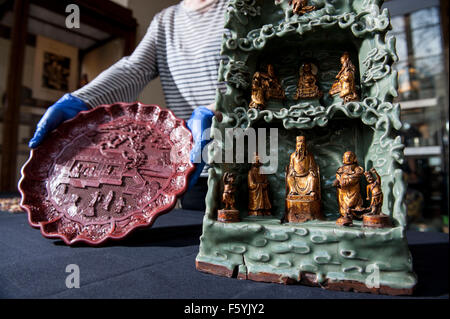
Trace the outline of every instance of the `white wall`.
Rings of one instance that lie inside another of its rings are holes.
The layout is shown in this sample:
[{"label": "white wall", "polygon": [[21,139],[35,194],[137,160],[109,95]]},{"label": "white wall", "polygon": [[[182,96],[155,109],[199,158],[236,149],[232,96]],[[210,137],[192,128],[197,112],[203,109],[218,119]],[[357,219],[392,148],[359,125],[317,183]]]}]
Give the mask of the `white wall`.
[{"label": "white wall", "polygon": [[123,51],[124,43],[123,39],[116,39],[97,49],[92,51],[85,56],[82,63],[81,72],[83,74],[87,74],[89,82],[91,81],[99,74],[121,58],[123,55]]}]

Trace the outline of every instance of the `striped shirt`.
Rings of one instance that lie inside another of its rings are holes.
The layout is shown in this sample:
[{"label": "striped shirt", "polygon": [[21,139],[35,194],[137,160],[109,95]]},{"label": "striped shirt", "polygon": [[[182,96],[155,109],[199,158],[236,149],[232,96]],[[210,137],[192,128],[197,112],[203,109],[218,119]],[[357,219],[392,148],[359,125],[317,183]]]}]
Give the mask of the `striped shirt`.
[{"label": "striped shirt", "polygon": [[199,106],[206,106],[214,102],[216,91],[218,87],[218,70],[221,58],[220,53],[225,15],[228,0],[217,0],[211,4],[209,9],[205,12],[194,11],[184,6],[183,2],[163,10],[154,17],[143,39],[131,55],[123,58],[102,73],[91,82],[72,94],[82,100],[91,107],[102,104],[109,104],[117,102],[134,102],[145,86],[153,79],[159,75],[164,93],[166,104],[177,116],[183,119],[189,118],[193,110]]}]

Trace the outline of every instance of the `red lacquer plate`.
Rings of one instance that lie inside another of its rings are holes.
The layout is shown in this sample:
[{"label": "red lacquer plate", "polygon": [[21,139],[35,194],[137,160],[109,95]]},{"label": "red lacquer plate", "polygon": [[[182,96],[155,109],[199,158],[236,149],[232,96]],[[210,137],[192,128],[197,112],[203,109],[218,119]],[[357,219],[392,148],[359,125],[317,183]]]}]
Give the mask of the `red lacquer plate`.
[{"label": "red lacquer plate", "polygon": [[168,109],[163,109],[156,105],[145,105],[138,103],[119,103],[99,106],[92,110],[82,112],[73,119],[62,124],[46,138],[42,144],[31,152],[30,158],[22,169],[22,177],[19,183],[19,189],[22,195],[21,207],[27,211],[30,225],[40,229],[44,236],[50,238],[60,238],[69,245],[79,242],[97,245],[108,239],[121,239],[138,227],[151,226],[157,217],[171,210],[174,206],[178,197],[186,191],[188,183],[188,177],[195,167],[189,160],[189,154],[193,145],[191,132],[187,129],[183,120],[179,119]]}]

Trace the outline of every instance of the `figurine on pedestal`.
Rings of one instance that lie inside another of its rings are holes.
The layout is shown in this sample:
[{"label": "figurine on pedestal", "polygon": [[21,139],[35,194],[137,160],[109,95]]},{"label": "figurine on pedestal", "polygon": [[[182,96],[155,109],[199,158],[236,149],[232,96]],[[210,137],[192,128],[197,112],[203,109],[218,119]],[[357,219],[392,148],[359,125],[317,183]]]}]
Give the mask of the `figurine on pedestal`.
[{"label": "figurine on pedestal", "polygon": [[222,197],[222,202],[225,207],[218,211],[218,215],[217,219],[218,221],[226,223],[239,222],[239,211],[235,207],[235,194],[236,190],[235,185],[235,181],[236,177],[233,173],[225,172],[223,178],[224,189]]},{"label": "figurine on pedestal", "polygon": [[[382,213],[381,210],[383,202],[383,195],[381,187],[381,178],[375,169],[376,168],[371,168],[369,171],[364,173],[368,184],[366,189],[367,191],[367,200],[371,199],[369,209],[368,207],[369,212],[363,215],[363,225],[366,227],[382,228],[383,227],[390,227],[391,223],[388,216]],[[375,175],[375,179],[373,175]]]},{"label": "figurine on pedestal", "polygon": [[286,174],[286,189],[287,193],[286,200],[286,220],[289,222],[295,222],[299,223],[316,219],[323,219],[321,208],[320,170],[316,163],[312,154],[308,152],[306,145],[306,141],[304,136],[298,136],[296,140],[296,151],[290,155],[290,162]]},{"label": "figurine on pedestal", "polygon": [[343,156],[343,165],[337,170],[336,179],[333,184],[337,189],[337,194],[340,214],[341,216],[336,222],[337,225],[346,226],[352,226],[354,217],[358,217],[357,213],[363,211],[363,202],[360,191],[360,179],[364,172],[364,169],[360,166],[358,164],[356,156],[352,151],[346,151]]},{"label": "figurine on pedestal", "polygon": [[353,101],[358,101],[359,97],[356,91],[355,82],[355,75],[356,69],[350,59],[349,55],[346,51],[341,58],[341,62],[342,66],[340,71],[336,77],[337,81],[333,85],[329,92],[330,95],[334,95],[339,93],[340,98],[344,100],[344,104],[345,103]]},{"label": "figurine on pedestal", "polygon": [[270,216],[272,207],[270,202],[268,193],[269,189],[269,185],[268,180],[266,175],[260,173],[260,167],[263,165],[260,161],[259,156],[255,153],[255,160],[248,174],[248,185],[249,195],[248,212],[249,216]]},{"label": "figurine on pedestal", "polygon": [[309,12],[316,10],[316,7],[314,6],[308,6],[308,1],[306,0],[290,0],[289,3],[289,5],[293,6],[293,13],[298,15],[302,15]]},{"label": "figurine on pedestal", "polygon": [[294,97],[295,100],[302,99],[319,99],[324,95],[319,89],[317,82],[317,68],[315,74],[313,70],[313,65],[310,63],[305,63],[301,69],[300,67],[300,75],[299,79],[296,93]]},{"label": "figurine on pedestal", "polygon": [[266,101],[271,98],[281,99],[285,99],[285,94],[278,79],[275,74],[273,66],[270,63],[267,67],[267,73],[257,72],[253,75],[252,84],[251,101],[248,108],[255,108],[260,110],[264,109],[266,105]]}]

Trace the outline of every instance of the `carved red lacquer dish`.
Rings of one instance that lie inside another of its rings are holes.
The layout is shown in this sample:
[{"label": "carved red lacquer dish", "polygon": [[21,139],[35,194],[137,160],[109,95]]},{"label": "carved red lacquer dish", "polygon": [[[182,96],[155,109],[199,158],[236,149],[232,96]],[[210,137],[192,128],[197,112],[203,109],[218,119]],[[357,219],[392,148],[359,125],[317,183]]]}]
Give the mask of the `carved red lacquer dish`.
[{"label": "carved red lacquer dish", "polygon": [[188,176],[195,167],[189,160],[189,154],[192,147],[192,137],[183,120],[176,118],[170,110],[163,109],[156,105],[145,105],[138,103],[116,103],[118,104],[99,106],[92,110],[82,112],[73,119],[62,124],[45,139],[42,145],[31,151],[31,157],[22,169],[22,178],[19,184],[19,189],[22,195],[21,207],[27,211],[29,223],[34,227],[39,227],[43,235],[50,238],[60,238],[69,245],[79,242],[97,245],[108,239],[121,239],[137,227],[151,226],[157,217],[171,210],[174,206],[178,197],[187,190]]}]

